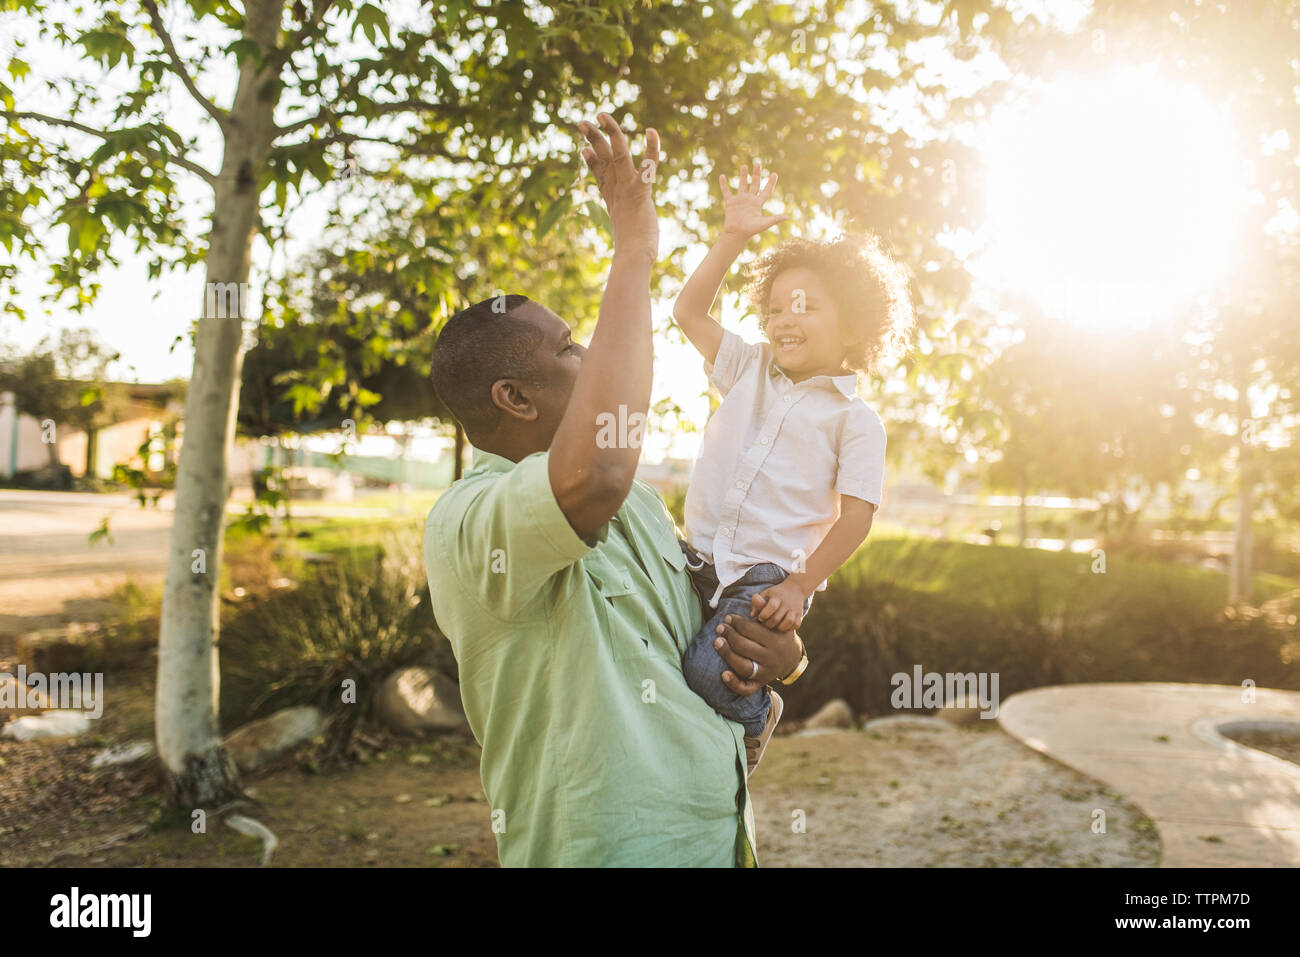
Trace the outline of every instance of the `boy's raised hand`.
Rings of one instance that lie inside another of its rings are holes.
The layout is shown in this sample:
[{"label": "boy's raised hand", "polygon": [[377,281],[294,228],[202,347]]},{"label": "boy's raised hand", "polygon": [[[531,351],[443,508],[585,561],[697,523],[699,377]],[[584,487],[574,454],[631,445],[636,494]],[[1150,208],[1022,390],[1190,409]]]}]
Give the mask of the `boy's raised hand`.
[{"label": "boy's raised hand", "polygon": [[732,193],[725,173],[719,176],[725,208],[724,234],[747,240],[772,226],[790,219],[788,215],[764,215],[762,207],[770,198],[778,178],[776,173],[770,174],[765,184],[760,187],[762,180],[762,165],[756,158],[752,166],[752,179],[749,169],[742,165],[739,175],[737,192]]},{"label": "boy's raised hand", "polygon": [[586,120],[578,126],[590,145],[582,149],[581,155],[595,176],[600,193],[608,211],[616,250],[643,244],[649,247],[652,257],[657,253],[659,231],[653,196],[653,185],[659,157],[660,142],[657,130],[647,129],[645,135],[645,153],[640,170],[634,165],[626,136],[610,113],[601,113],[596,117],[600,128]]}]

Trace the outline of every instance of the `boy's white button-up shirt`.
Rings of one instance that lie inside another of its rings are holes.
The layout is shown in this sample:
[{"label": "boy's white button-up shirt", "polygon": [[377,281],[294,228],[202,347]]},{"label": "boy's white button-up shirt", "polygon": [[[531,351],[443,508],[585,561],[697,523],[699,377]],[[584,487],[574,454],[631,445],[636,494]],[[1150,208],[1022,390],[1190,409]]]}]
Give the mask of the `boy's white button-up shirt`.
[{"label": "boy's white button-up shirt", "polygon": [[791,572],[812,554],[839,517],[839,493],[881,504],[887,434],[879,417],[857,394],[857,375],[816,376],[795,384],[773,361],[769,343],[749,343],[725,329],[713,366],[704,367],[724,398],[706,428],[684,504],[687,543],[713,563],[721,588],[733,583],[754,565],[771,562]]}]

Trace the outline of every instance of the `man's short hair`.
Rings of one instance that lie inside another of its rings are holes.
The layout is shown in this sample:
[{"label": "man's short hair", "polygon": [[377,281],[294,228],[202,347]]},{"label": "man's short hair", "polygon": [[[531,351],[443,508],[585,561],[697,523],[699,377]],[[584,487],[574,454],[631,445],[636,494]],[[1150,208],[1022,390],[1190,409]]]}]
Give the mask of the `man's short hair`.
[{"label": "man's short hair", "polygon": [[453,315],[445,324],[435,342],[432,360],[432,377],[435,393],[471,436],[488,432],[494,427],[501,410],[492,402],[491,391],[494,383],[504,378],[514,378],[532,382],[535,377],[534,351],[545,336],[538,328],[514,316],[514,309],[531,300],[523,294],[510,294],[482,300]]}]

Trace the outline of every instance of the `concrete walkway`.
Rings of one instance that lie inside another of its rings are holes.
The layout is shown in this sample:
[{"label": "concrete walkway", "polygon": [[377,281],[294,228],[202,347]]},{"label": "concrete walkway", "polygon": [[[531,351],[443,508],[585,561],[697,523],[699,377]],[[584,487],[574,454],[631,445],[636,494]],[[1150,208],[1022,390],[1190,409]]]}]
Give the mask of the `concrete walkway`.
[{"label": "concrete walkway", "polygon": [[1300,866],[1300,765],[1225,739],[1217,729],[1254,723],[1300,727],[1300,692],[1256,688],[1254,704],[1243,702],[1243,688],[1232,686],[1156,683],[1084,684],[1041,688],[1014,695],[1001,706],[998,719],[1004,729],[1025,744],[1105,784],[1137,804],[1156,824],[1163,846],[1162,867],[1265,866]]}]

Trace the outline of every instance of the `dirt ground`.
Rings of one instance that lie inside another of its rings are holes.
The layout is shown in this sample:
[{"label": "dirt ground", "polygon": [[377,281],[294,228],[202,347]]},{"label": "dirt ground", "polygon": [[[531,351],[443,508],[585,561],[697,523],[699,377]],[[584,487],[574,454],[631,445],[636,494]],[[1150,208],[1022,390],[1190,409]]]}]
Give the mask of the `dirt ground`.
[{"label": "dirt ground", "polygon": [[[1020,744],[989,721],[969,727],[899,724],[884,730],[813,733],[777,739],[751,782],[758,834],[758,856],[763,866],[904,867],[1156,867],[1160,852],[1155,826],[1134,806],[1090,779]],[[1104,812],[1105,832],[1094,831],[1097,809]]]},{"label": "dirt ground", "polygon": [[1247,731],[1228,736],[1245,746],[1261,750],[1300,765],[1300,734],[1273,731]]},{"label": "dirt ground", "polygon": [[[913,726],[784,736],[773,743],[752,782],[760,864],[768,867],[1009,866],[1156,866],[1160,856],[1155,829],[1137,809],[1090,780],[1020,745],[993,725],[970,728]],[[390,741],[383,750],[361,749],[363,759],[322,771],[307,757],[245,782],[256,806],[243,810],[277,834],[272,866],[347,867],[495,867],[495,845],[477,771],[478,749],[471,739],[445,738],[422,741]],[[85,742],[0,742],[6,788],[0,799],[0,862],[6,866],[255,866],[260,860],[261,843],[211,819],[200,834],[185,823],[159,828],[157,786],[148,762],[128,769],[90,769],[90,759],[107,740],[122,740],[109,726]],[[148,722],[146,693],[120,698],[113,724],[119,731]],[[1094,810],[1105,811],[1106,833],[1093,833]]]},{"label": "dirt ground", "polygon": [[[496,851],[477,774],[477,749],[469,742],[450,741],[425,743],[378,753],[367,762],[320,774],[296,765],[246,783],[253,805],[239,810],[270,828],[279,840],[270,864],[282,867],[371,867],[496,866]],[[105,866],[123,867],[253,866],[260,862],[262,846],[259,840],[242,835],[212,817],[201,830],[188,823],[159,828],[148,826],[159,805],[150,787],[110,813],[87,814],[74,829],[55,829],[49,821],[0,838],[5,865]],[[108,847],[105,843],[129,835]]]}]

